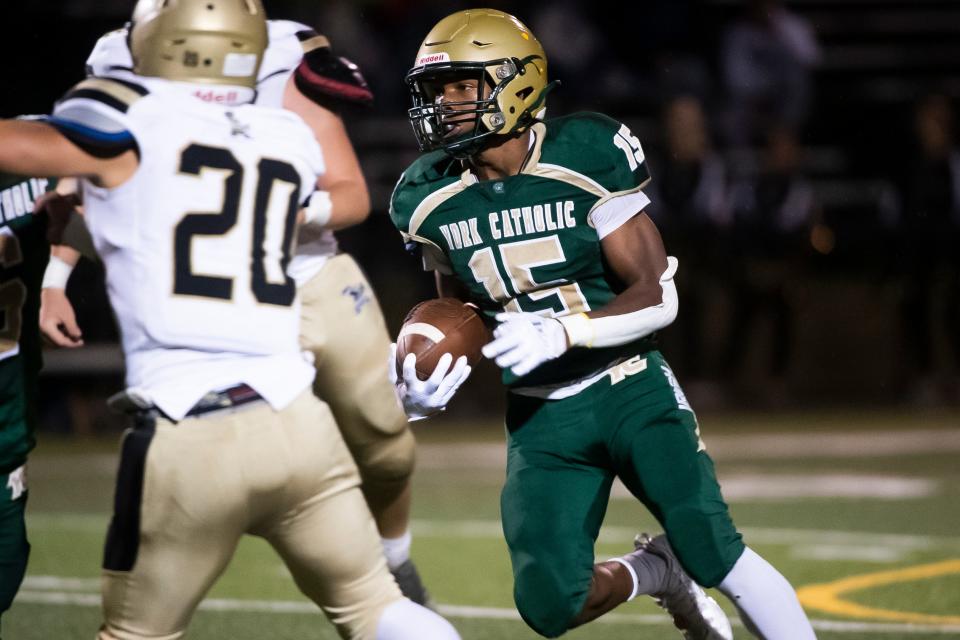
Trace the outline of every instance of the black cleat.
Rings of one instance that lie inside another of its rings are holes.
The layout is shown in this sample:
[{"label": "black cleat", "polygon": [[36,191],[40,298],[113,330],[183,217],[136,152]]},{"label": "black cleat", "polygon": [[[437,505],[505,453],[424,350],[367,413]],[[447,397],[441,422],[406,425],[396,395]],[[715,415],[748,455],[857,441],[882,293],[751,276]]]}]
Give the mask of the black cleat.
[{"label": "black cleat", "polygon": [[435,605],[423,584],[420,576],[412,560],[408,559],[399,566],[391,571],[403,595],[413,602],[435,611],[436,609]]}]

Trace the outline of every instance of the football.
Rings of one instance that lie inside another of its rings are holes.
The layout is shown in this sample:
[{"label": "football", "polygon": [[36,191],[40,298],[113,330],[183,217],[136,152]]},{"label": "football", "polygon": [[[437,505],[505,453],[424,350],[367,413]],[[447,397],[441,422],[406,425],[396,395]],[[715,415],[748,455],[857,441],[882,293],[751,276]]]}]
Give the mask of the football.
[{"label": "football", "polygon": [[493,338],[477,310],[457,299],[448,297],[428,300],[415,305],[406,316],[397,339],[396,363],[398,374],[402,379],[402,364],[407,354],[416,353],[416,373],[421,380],[426,380],[435,369],[438,361],[443,354],[450,353],[455,361],[462,355],[466,356],[469,363],[473,367],[482,357],[481,348]]}]

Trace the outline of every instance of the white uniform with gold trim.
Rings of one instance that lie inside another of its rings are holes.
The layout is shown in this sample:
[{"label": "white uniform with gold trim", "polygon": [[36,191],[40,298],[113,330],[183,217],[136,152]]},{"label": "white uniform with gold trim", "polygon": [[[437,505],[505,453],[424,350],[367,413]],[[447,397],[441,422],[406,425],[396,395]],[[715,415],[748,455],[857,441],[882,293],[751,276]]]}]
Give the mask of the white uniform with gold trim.
[{"label": "white uniform with gold trim", "polygon": [[[166,414],[141,413],[123,441],[113,514],[105,546],[102,583],[104,620],[97,640],[181,639],[185,634],[193,611],[229,563],[241,535],[261,536],[278,551],[302,592],[321,607],[341,637],[356,640],[458,640],[457,632],[439,616],[404,599],[385,562],[375,524],[360,489],[360,475],[329,408],[309,391],[314,369],[300,356],[298,289],[286,270],[300,203],[311,193],[324,163],[310,129],[294,114],[279,109],[206,103],[194,97],[197,86],[125,75],[121,78],[90,78],[73,89],[57,105],[49,123],[89,154],[113,157],[135,148],[141,161],[135,174],[115,190],[84,185],[86,219],[97,250],[106,265],[108,289],[121,327],[130,385]],[[205,392],[232,387],[245,382],[268,402],[236,402],[204,412],[187,412]]]},{"label": "white uniform with gold trim", "polygon": [[[313,354],[318,368],[313,393],[329,404],[363,479],[363,490],[371,505],[392,505],[406,489],[415,464],[415,441],[405,417],[396,400],[392,384],[388,381],[384,361],[391,340],[376,295],[356,261],[349,254],[339,253],[336,239],[330,230],[300,229],[296,251],[287,271],[296,280],[302,301],[300,347]],[[281,108],[285,89],[310,52],[323,53],[329,42],[304,24],[277,20],[268,22],[269,44],[259,71],[256,104]],[[88,75],[130,74],[131,60],[125,29],[101,36],[87,62]],[[321,75],[315,81],[348,92],[357,88]],[[227,96],[206,91],[198,97],[215,101]],[[423,598],[414,592],[406,593],[418,602]]]},{"label": "white uniform with gold trim", "polygon": [[[342,432],[363,476],[365,493],[375,498],[375,502],[388,504],[405,485],[414,467],[415,443],[404,416],[397,403],[383,363],[390,340],[382,312],[373,290],[362,271],[350,255],[339,253],[333,232],[301,229],[294,257],[287,270],[297,282],[303,302],[302,313],[301,346],[315,355],[319,370],[314,385],[315,394],[330,404]],[[269,41],[259,73],[256,104],[281,108],[285,89],[309,47],[324,46],[327,40],[305,25],[293,21],[274,20],[268,22]],[[87,62],[88,74],[99,75],[129,72],[132,63],[124,29],[101,36]],[[203,94],[203,99],[217,99],[213,95]]]},{"label": "white uniform with gold trim", "polygon": [[242,383],[250,385],[277,409],[284,407],[313,382],[314,368],[303,358],[297,340],[300,310],[294,283],[285,272],[300,205],[314,189],[316,177],[323,169],[322,155],[309,128],[296,116],[286,111],[247,105],[227,107],[197,100],[177,84],[156,80],[142,81],[151,91],[141,96],[133,83],[91,78],[66,95],[54,110],[54,122],[92,144],[127,135],[139,149],[140,165],[133,177],[117,189],[103,189],[87,181],[84,185],[86,221],[98,252],[106,264],[108,290],[119,322],[126,359],[128,387],[148,398],[172,419],[180,419],[206,392]]}]

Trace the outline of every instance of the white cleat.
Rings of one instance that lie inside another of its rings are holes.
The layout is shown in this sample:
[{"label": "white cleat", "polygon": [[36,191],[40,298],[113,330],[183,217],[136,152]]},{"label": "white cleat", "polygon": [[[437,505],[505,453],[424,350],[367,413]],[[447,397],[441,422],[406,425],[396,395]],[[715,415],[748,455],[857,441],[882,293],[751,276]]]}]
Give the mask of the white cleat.
[{"label": "white cleat", "polygon": [[686,640],[733,640],[732,628],[726,615],[714,599],[708,596],[701,587],[686,574],[664,535],[651,538],[645,533],[637,536],[634,542],[636,549],[642,549],[663,558],[667,564],[668,571],[664,592],[653,595],[658,604],[670,614],[676,627]]}]

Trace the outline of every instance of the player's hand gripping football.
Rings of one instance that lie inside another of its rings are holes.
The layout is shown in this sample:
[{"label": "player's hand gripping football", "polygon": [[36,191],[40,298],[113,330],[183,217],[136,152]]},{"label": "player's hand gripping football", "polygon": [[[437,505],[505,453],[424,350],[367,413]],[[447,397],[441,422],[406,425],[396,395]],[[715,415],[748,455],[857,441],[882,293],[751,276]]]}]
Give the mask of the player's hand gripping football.
[{"label": "player's hand gripping football", "polygon": [[451,368],[452,356],[448,353],[441,356],[435,369],[427,380],[419,380],[416,371],[416,354],[408,353],[402,364],[402,379],[398,379],[396,363],[396,353],[397,347],[395,343],[391,344],[388,362],[388,377],[394,385],[397,396],[410,422],[427,418],[443,411],[457,390],[469,376],[471,369],[465,356],[458,358]]},{"label": "player's hand gripping football", "polygon": [[482,352],[485,357],[495,360],[496,364],[518,376],[523,376],[545,362],[559,357],[569,349],[566,331],[558,320],[531,313],[519,312],[503,312],[496,315],[495,319],[500,323],[493,333],[495,339],[483,347]]}]

